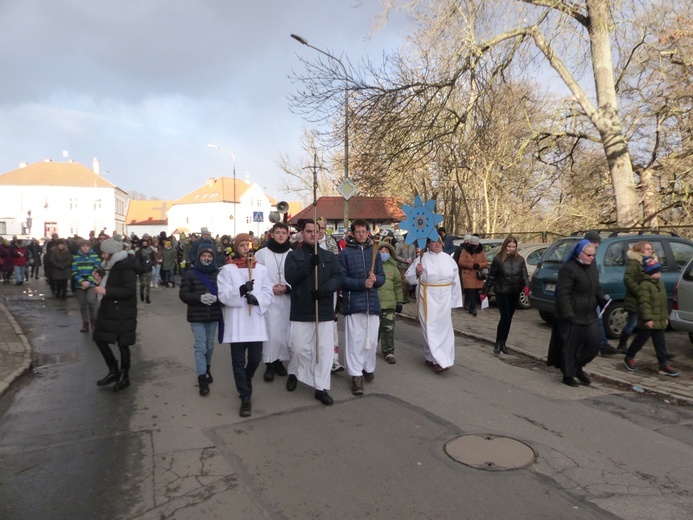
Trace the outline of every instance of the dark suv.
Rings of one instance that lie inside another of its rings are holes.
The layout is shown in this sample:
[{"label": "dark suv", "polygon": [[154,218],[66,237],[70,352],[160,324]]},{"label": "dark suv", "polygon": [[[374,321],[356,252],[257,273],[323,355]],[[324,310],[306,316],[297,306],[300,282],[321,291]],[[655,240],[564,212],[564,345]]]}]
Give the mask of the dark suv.
[{"label": "dark suv", "polygon": [[[623,278],[627,261],[627,252],[636,242],[645,241],[652,243],[655,253],[663,265],[662,278],[665,284],[671,309],[675,284],[685,266],[693,257],[693,242],[675,235],[644,234],[613,232],[609,234],[602,234],[602,241],[597,250],[595,259],[603,292],[613,300],[604,313],[603,320],[607,335],[611,338],[618,338],[627,318],[627,314],[622,307],[626,291]],[[553,318],[555,295],[555,286],[559,270],[577,242],[583,238],[584,234],[557,239],[547,250],[538,264],[531,281],[530,305],[538,310],[542,319],[549,324]]]}]

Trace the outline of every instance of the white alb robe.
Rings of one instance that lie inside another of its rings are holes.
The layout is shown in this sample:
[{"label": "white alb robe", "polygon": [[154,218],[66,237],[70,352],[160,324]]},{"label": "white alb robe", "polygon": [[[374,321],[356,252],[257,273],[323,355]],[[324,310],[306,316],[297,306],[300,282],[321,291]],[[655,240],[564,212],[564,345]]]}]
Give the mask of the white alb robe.
[{"label": "white alb robe", "polygon": [[273,289],[266,267],[261,264],[257,264],[253,267],[251,276],[254,281],[254,287],[252,294],[257,298],[259,305],[249,305],[245,297],[240,295],[240,287],[249,280],[249,273],[247,268],[240,269],[234,264],[227,264],[221,268],[217,277],[218,297],[225,307],[224,312],[224,330],[223,343],[253,342],[263,342],[269,339],[266,320],[267,312],[274,300]]},{"label": "white alb robe", "polygon": [[[454,364],[455,356],[455,337],[452,321],[451,309],[462,307],[462,295],[459,280],[458,267],[451,256],[442,252],[436,253],[428,251],[421,257],[417,257],[407,270],[404,276],[411,285],[417,284],[417,300],[418,314],[422,330],[424,342],[424,356],[426,360],[446,369]],[[420,278],[416,277],[416,267],[420,262],[424,266]]]},{"label": "white alb robe", "polygon": [[[289,361],[289,338],[291,298],[290,294],[274,294],[274,300],[267,313],[267,322],[269,339],[263,345],[263,362],[270,363],[276,360]],[[279,253],[274,252],[265,247],[255,253],[255,260],[267,268],[269,278],[272,285],[281,284],[288,285],[284,276],[284,266],[286,258],[290,251]]]},{"label": "white alb robe", "polygon": [[333,342],[333,321],[318,322],[318,333],[319,363],[316,363],[315,348],[316,343],[315,334],[316,326],[315,322],[303,322],[293,321],[290,325],[290,346],[291,356],[287,371],[296,376],[298,380],[318,390],[329,390],[331,377]]}]

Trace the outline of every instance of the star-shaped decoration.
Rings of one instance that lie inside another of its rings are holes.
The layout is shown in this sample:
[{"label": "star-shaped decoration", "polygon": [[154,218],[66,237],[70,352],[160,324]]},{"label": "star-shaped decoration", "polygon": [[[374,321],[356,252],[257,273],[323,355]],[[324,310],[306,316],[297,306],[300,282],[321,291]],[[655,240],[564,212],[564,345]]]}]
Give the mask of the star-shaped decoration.
[{"label": "star-shaped decoration", "polygon": [[405,242],[410,244],[416,241],[419,249],[425,249],[427,239],[438,240],[439,236],[436,227],[437,224],[441,223],[445,218],[441,215],[434,213],[436,200],[432,199],[423,204],[421,197],[417,195],[414,200],[414,205],[410,206],[406,204],[402,204],[402,209],[407,218],[399,224],[399,229],[407,231]]}]

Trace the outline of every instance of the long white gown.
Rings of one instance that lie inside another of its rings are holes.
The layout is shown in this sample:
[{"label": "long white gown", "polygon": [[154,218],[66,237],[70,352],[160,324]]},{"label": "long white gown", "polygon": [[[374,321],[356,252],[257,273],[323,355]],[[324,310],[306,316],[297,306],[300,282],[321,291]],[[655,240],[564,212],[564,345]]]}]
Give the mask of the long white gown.
[{"label": "long white gown", "polygon": [[246,298],[240,295],[240,286],[248,281],[249,274],[247,269],[240,269],[234,264],[226,264],[220,271],[217,278],[218,292],[218,298],[224,305],[224,328],[223,343],[230,343],[267,341],[269,337],[267,331],[266,314],[274,299],[272,285],[265,266],[258,264],[252,269],[252,279],[254,279],[254,287],[252,293],[258,300],[259,305],[248,305]]},{"label": "long white gown", "polygon": [[[462,307],[462,295],[459,281],[458,266],[450,256],[444,252],[436,253],[428,251],[421,257],[417,257],[407,270],[404,276],[411,285],[417,285],[417,298],[418,314],[422,330],[424,342],[424,356],[427,361],[438,365],[444,369],[454,365],[455,355],[455,337],[452,322],[451,308]],[[421,277],[417,278],[416,273],[416,267],[421,262],[423,266]]]},{"label": "long white gown", "polygon": [[[269,339],[263,345],[263,363],[270,363],[276,360],[289,361],[289,339],[291,298],[290,294],[274,294],[274,300],[267,313],[267,319]],[[284,276],[284,267],[286,258],[290,251],[280,253],[274,252],[265,247],[255,253],[255,260],[267,268],[269,278],[272,285],[281,284],[288,285]]]}]

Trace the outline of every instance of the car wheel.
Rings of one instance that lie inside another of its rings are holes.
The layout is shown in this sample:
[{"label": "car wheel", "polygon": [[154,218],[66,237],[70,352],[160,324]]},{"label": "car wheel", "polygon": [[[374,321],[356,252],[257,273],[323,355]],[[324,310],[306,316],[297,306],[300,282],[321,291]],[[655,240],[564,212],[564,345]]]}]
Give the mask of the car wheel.
[{"label": "car wheel", "polygon": [[524,292],[521,292],[519,297],[518,306],[519,309],[527,309],[531,308],[530,302],[529,301],[529,297],[524,294]]},{"label": "car wheel", "polygon": [[542,320],[548,324],[551,324],[553,321],[553,314],[545,311],[539,311],[539,315]]},{"label": "car wheel", "polygon": [[622,302],[617,303],[612,303],[606,310],[603,316],[603,324],[608,338],[613,339],[619,338],[622,331],[627,322],[628,314],[624,308]]}]

